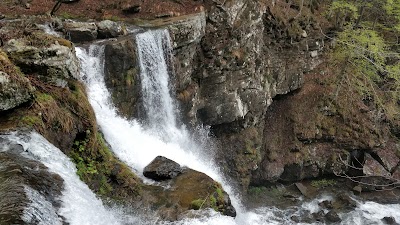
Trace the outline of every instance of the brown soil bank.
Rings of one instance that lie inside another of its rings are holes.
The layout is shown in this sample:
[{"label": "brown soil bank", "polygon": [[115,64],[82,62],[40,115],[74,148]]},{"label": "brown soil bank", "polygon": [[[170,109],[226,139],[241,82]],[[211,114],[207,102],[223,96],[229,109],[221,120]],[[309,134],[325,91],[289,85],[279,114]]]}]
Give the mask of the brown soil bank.
[{"label": "brown soil bank", "polygon": [[[185,0],[148,0],[144,1],[140,0],[118,0],[114,1],[100,0],[79,0],[79,1],[62,5],[55,15],[66,18],[77,18],[104,19],[127,20],[134,18],[146,18],[165,17],[183,15],[198,12],[202,10],[201,1]],[[0,13],[6,15],[15,17],[21,15],[41,15],[50,13],[56,2],[47,0],[26,0],[22,1],[16,0],[7,0],[0,2]],[[132,11],[128,10],[133,7]]]}]

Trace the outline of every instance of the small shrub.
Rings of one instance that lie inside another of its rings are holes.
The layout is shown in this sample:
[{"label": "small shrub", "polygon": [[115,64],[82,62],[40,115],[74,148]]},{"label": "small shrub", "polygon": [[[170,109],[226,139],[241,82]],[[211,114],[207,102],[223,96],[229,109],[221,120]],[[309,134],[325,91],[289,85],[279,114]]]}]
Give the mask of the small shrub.
[{"label": "small shrub", "polygon": [[190,208],[195,210],[199,210],[202,209],[203,206],[206,201],[207,200],[201,199],[196,199],[198,200],[193,200],[191,203],[191,204]]}]

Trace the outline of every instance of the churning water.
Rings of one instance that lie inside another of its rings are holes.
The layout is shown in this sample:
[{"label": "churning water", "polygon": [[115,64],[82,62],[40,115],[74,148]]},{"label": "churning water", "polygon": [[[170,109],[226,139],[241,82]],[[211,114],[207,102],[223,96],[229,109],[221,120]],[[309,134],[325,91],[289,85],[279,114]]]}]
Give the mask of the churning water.
[{"label": "churning water", "polygon": [[[146,111],[146,122],[141,124],[134,120],[128,120],[118,115],[116,109],[112,104],[110,94],[106,87],[104,80],[104,46],[93,44],[88,49],[76,48],[77,55],[82,65],[82,78],[86,85],[90,101],[95,112],[98,123],[113,151],[118,157],[126,163],[140,176],[148,182],[142,175],[143,168],[157,156],[161,155],[171,159],[182,165],[205,173],[222,184],[230,196],[238,214],[236,218],[221,215],[212,211],[204,211],[202,216],[195,218],[189,218],[174,222],[156,222],[160,224],[193,225],[199,224],[234,225],[294,224],[290,217],[306,210],[317,210],[319,198],[307,204],[282,211],[273,207],[265,207],[247,211],[241,206],[239,197],[224,179],[212,157],[205,149],[206,135],[201,136],[204,140],[195,140],[184,127],[179,127],[177,121],[176,104],[171,96],[169,87],[170,71],[168,64],[171,50],[171,43],[167,30],[151,30],[136,35],[135,40],[137,44],[138,51],[143,100]],[[378,206],[360,202],[353,214],[340,215],[343,220],[343,224],[364,224],[366,218],[376,224],[381,223],[380,218],[375,219],[367,215],[376,215],[376,218],[380,217],[378,212],[382,204]],[[400,211],[392,210],[390,215],[400,221]],[[400,207],[396,205],[392,207]]]},{"label": "churning water", "polygon": [[[60,197],[61,205],[60,209],[56,209],[45,198],[40,192],[29,187],[25,187],[25,191],[30,202],[25,210],[22,218],[26,223],[30,224],[53,225],[62,224],[60,216],[64,217],[69,224],[74,225],[91,225],[95,224],[104,225],[112,225],[123,224],[117,211],[112,211],[108,210],[89,188],[85,183],[80,180],[76,173],[76,168],[73,162],[57,148],[36,132],[26,133],[27,134],[17,133],[13,133],[0,136],[15,144],[19,144],[23,146],[25,151],[20,154],[27,158],[41,162],[48,168],[50,172],[57,174],[64,180],[63,190]],[[132,217],[131,221],[137,219]]]}]

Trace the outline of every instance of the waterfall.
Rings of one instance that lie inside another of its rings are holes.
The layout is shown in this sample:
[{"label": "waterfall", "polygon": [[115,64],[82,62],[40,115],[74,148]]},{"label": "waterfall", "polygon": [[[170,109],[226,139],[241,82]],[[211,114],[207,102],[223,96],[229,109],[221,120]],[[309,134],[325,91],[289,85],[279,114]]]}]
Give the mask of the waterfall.
[{"label": "waterfall", "polygon": [[138,51],[138,53],[143,100],[147,118],[147,122],[153,131],[159,131],[158,135],[161,137],[165,137],[171,133],[171,130],[173,134],[176,127],[176,118],[174,106],[174,102],[170,94],[169,81],[170,76],[166,56],[169,56],[172,50],[170,37],[167,30],[156,30],[156,31],[140,33],[136,35],[136,40]]},{"label": "waterfall", "polygon": [[[141,47],[138,50],[142,55],[140,59],[143,90],[146,100],[149,104],[146,109],[149,116],[147,124],[151,124],[147,127],[140,124],[136,120],[130,121],[118,115],[117,111],[111,101],[110,94],[106,87],[104,80],[104,48],[101,44],[97,45],[91,45],[88,50],[81,48],[76,48],[77,55],[81,62],[82,68],[82,76],[87,88],[89,100],[95,112],[97,120],[107,141],[116,155],[134,169],[140,177],[144,167],[150,163],[155,157],[159,155],[167,157],[185,166],[204,172],[213,178],[220,177],[211,157],[206,154],[199,145],[191,140],[188,132],[182,127],[177,127],[174,103],[169,93],[168,82],[169,78],[164,49],[163,47],[170,41],[166,31],[164,30],[158,30],[154,31],[148,31],[137,35],[136,40],[140,43],[146,43],[145,47]],[[163,62],[157,63],[156,59]],[[154,88],[157,86],[162,86],[159,88]],[[146,56],[151,54],[152,57]],[[201,158],[205,160],[198,160]]]},{"label": "waterfall", "polygon": [[111,96],[104,83],[104,46],[94,44],[90,46],[88,50],[77,47],[76,52],[82,66],[82,77],[87,89],[90,102],[95,112],[97,121],[104,135],[112,150],[118,157],[132,168],[143,180],[148,181],[142,174],[144,168],[156,157],[160,155],[175,161],[180,164],[202,172],[221,183],[229,194],[236,209],[240,211],[240,202],[235,196],[231,188],[225,181],[210,154],[199,143],[194,141],[185,128],[177,126],[175,104],[170,94],[169,81],[168,56],[171,52],[169,35],[166,29],[142,32],[135,37],[138,47],[142,84],[142,88],[147,116],[147,126],[140,125],[136,120],[130,121],[118,115],[117,111],[111,101]]},{"label": "waterfall", "polygon": [[[292,216],[308,213],[312,210],[320,210],[318,203],[325,199],[315,199],[309,203],[283,210],[273,207],[262,207],[247,211],[240,205],[240,200],[221,174],[217,165],[201,144],[196,143],[183,126],[178,128],[175,103],[170,94],[168,59],[171,49],[169,36],[167,30],[151,30],[136,35],[135,39],[138,46],[138,51],[142,85],[142,92],[146,113],[146,123],[142,124],[135,120],[130,121],[118,115],[117,111],[111,101],[111,96],[104,83],[104,46],[93,44],[88,49],[76,48],[76,53],[82,64],[82,79],[86,85],[90,102],[95,112],[97,121],[103,133],[113,152],[128,165],[146,182],[151,182],[142,176],[143,168],[151,162],[155,157],[160,155],[172,159],[180,164],[202,172],[221,183],[230,196],[238,214],[236,218],[225,216],[213,211],[205,211],[203,215],[193,218],[186,218],[173,222],[162,221],[156,224],[187,225],[198,225],[202,224],[213,225],[256,225],[279,224],[293,224]],[[362,224],[364,220],[358,218],[368,218],[364,213],[374,212],[371,208],[366,212],[363,207],[364,203],[358,202],[357,215],[347,214],[340,215],[344,220],[356,224]],[[400,213],[392,212],[396,219],[400,217]],[[374,221],[378,224],[381,222],[374,217]]]},{"label": "waterfall", "polygon": [[107,225],[111,225],[124,224],[119,219],[117,214],[105,208],[102,203],[89,188],[87,185],[80,180],[76,173],[76,168],[73,162],[57,148],[36,132],[25,134],[13,133],[0,136],[12,142],[23,146],[25,151],[21,155],[27,158],[41,162],[48,168],[50,172],[57,174],[64,180],[64,186],[60,197],[61,205],[60,209],[56,210],[45,198],[41,193],[29,187],[25,187],[25,191],[31,202],[25,210],[22,219],[29,224],[38,223],[44,225],[50,225],[62,224],[59,215],[65,218],[67,223],[74,225],[90,225],[94,224]]}]

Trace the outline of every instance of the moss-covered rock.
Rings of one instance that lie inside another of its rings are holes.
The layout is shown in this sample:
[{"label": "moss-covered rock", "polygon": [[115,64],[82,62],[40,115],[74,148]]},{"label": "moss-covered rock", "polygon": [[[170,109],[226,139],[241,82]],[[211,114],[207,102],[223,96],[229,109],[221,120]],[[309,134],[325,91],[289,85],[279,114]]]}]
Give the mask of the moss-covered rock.
[{"label": "moss-covered rock", "polygon": [[258,168],[261,158],[262,138],[260,137],[262,132],[260,128],[252,127],[244,129],[238,129],[238,132],[228,132],[224,126],[215,127],[212,131],[220,135],[216,137],[219,148],[226,150],[223,152],[219,152],[217,156],[225,173],[231,177],[234,177],[240,186],[245,190],[250,183],[250,179],[252,172]]},{"label": "moss-covered rock", "polygon": [[119,113],[124,116],[130,118],[134,117],[138,119],[140,112],[140,108],[144,108],[139,103],[141,87],[140,89],[139,67],[137,61],[137,51],[133,36],[127,36],[121,37],[114,41],[105,42],[105,78],[106,86],[110,91],[113,103],[117,108]]},{"label": "moss-covered rock", "polygon": [[[396,146],[395,148],[396,139],[390,131],[391,123],[383,113],[382,108],[372,101],[366,99],[362,92],[357,88],[359,82],[358,78],[348,76],[344,78],[337,75],[338,71],[330,66],[324,64],[306,76],[306,83],[301,90],[293,94],[277,98],[268,109],[266,117],[263,158],[260,168],[253,174],[252,183],[267,184],[278,180],[290,182],[327,175],[344,174],[349,174],[355,152],[363,155],[372,152],[380,155],[389,170],[397,164],[398,160],[395,156]],[[378,90],[369,90],[372,92],[376,91],[380,95]],[[362,173],[363,162],[360,168]]]},{"label": "moss-covered rock", "polygon": [[[9,56],[11,64],[17,64],[21,69],[21,77],[27,76],[28,80],[35,89],[33,93],[32,104],[26,107],[22,107],[17,110],[10,112],[0,119],[0,129],[6,129],[18,127],[32,127],[76,162],[79,177],[93,190],[101,196],[119,200],[123,202],[130,202],[137,198],[141,189],[141,181],[130,169],[113,155],[98,130],[95,115],[89,101],[84,87],[77,79],[79,75],[79,64],[74,51],[74,46],[70,41],[44,33],[44,32],[34,28],[22,28],[26,35],[13,35],[4,47]],[[10,24],[10,29],[15,29],[22,26],[24,22]],[[2,60],[7,56],[0,55]]]},{"label": "moss-covered rock", "polygon": [[22,104],[30,100],[32,96],[33,89],[28,80],[20,71],[8,58],[6,54],[0,49],[0,111],[7,110],[11,109]]},{"label": "moss-covered rock", "polygon": [[188,168],[184,168],[182,173],[166,181],[162,181],[168,188],[162,190],[162,187],[148,186],[144,187],[143,190],[146,204],[150,205],[150,208],[157,211],[162,218],[168,220],[176,220],[184,213],[191,209],[198,210],[210,208],[225,215],[236,217],[236,212],[231,203],[229,196],[223,189],[220,184],[205,174]]},{"label": "moss-covered rock", "polygon": [[79,64],[75,52],[73,44],[67,40],[43,33],[38,31],[34,31],[28,35],[18,39],[10,39],[3,48],[13,62],[20,67],[25,74],[35,74],[37,78],[47,83],[50,83],[57,86],[64,87],[67,85],[67,79],[72,78],[78,78],[79,74]]}]

